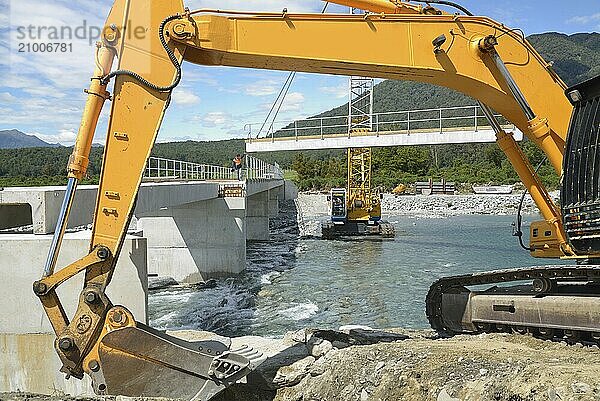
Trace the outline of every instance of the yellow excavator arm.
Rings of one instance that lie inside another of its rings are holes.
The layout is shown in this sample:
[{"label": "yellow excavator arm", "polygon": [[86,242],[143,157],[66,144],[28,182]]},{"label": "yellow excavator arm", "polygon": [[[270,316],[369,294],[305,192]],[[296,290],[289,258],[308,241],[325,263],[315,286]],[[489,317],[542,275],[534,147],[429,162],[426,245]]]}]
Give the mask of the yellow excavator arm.
[{"label": "yellow excavator arm", "polygon": [[[543,217],[555,233],[549,247],[555,255],[571,255],[558,209],[510,134],[504,132],[489,111],[491,107],[513,123],[544,151],[557,173],[561,174],[565,139],[573,107],[564,94],[566,86],[530,44],[516,31],[486,17],[455,15],[395,0],[335,0],[339,3],[373,12],[361,15],[267,13],[248,13],[207,9],[188,11],[180,0],[116,0],[105,24],[78,136],[69,164],[69,184],[43,278],[34,284],[34,292],[39,296],[57,335],[56,348],[67,374],[79,377],[90,375],[97,393],[206,399],[246,375],[261,359],[250,350],[231,351],[222,343],[184,343],[139,324],[125,307],[112,305],[104,292],[110,281],[134,206],[144,169],[174,87],[180,82],[182,60],[197,64],[311,72],[427,82],[456,90],[481,101],[497,133],[498,141],[542,212]],[[77,182],[85,175],[92,140],[104,101],[112,102],[89,255],[55,272],[55,264]],[[86,274],[77,312],[68,319],[55,292],[60,284],[81,271]],[[115,82],[112,95],[106,91],[110,81]]]}]

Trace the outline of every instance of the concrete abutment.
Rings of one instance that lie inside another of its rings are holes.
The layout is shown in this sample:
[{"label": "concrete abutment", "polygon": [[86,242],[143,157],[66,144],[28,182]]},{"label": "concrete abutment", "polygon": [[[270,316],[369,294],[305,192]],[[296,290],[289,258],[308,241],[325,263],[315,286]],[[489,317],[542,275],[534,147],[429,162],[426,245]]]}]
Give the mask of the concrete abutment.
[{"label": "concrete abutment", "polygon": [[269,238],[269,217],[270,213],[269,204],[269,191],[267,190],[247,197],[246,219],[247,229],[247,240],[252,241],[267,241]]},{"label": "concrete abutment", "polygon": [[[59,370],[62,365],[54,350],[54,334],[39,300],[32,291],[32,283],[41,278],[46,256],[51,241],[52,235],[14,234],[1,234],[0,239],[0,280],[6,284],[3,289],[4,306],[0,310],[0,392],[15,392],[20,391],[45,394],[60,392],[75,395],[92,395],[91,384],[87,377],[82,381],[73,378],[68,380]],[[107,295],[115,305],[125,305],[141,323],[147,323],[147,259],[146,238],[127,235],[111,284],[107,288]],[[79,259],[88,253],[91,231],[65,234],[57,266],[61,268]],[[83,286],[83,272],[64,283],[56,290],[69,318],[74,315]]]}]

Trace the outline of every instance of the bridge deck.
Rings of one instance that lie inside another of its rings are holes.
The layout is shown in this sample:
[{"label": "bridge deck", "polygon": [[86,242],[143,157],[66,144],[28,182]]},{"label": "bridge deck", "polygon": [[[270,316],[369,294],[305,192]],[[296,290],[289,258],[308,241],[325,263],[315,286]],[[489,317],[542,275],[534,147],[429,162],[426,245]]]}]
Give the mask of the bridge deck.
[{"label": "bridge deck", "polygon": [[[281,137],[271,137],[246,140],[246,153],[294,150],[311,150],[333,148],[370,147],[402,146],[413,145],[444,144],[495,142],[495,134],[489,126],[477,127],[459,127],[427,129],[377,132],[361,132],[315,135],[304,135]],[[508,132],[512,132],[518,142],[524,138],[522,132],[511,125],[502,127]]]}]

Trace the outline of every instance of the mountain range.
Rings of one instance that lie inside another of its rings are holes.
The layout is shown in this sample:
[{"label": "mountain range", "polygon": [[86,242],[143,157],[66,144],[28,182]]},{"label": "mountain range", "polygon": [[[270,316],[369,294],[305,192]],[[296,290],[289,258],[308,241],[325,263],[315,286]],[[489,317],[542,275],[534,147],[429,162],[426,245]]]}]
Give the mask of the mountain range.
[{"label": "mountain range", "polygon": [[7,130],[0,130],[0,149],[15,149],[19,148],[42,147],[58,147],[62,145],[56,144],[51,144],[46,142],[35,136],[24,133],[16,129],[9,129]]}]

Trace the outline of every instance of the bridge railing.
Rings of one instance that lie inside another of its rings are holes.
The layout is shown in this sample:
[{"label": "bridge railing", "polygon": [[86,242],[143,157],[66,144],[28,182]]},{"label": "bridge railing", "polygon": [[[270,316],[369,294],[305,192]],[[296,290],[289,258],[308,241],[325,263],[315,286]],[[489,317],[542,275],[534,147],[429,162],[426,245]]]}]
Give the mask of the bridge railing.
[{"label": "bridge railing", "polygon": [[277,163],[271,164],[250,155],[246,155],[246,167],[245,171],[247,179],[283,179],[284,175],[283,171]]},{"label": "bridge railing", "polygon": [[[188,180],[211,181],[238,180],[237,172],[233,171],[230,167],[226,167],[214,165],[193,163],[185,161],[154,157],[149,157],[145,171],[144,178],[159,180]],[[242,170],[241,179],[283,179],[283,173],[277,164],[273,165],[267,163],[257,158],[248,155],[245,160],[246,166]]]},{"label": "bridge railing", "polygon": [[[372,127],[371,132],[379,133],[386,132],[403,132],[410,133],[420,131],[437,131],[441,133],[445,131],[460,128],[469,128],[477,131],[481,128],[489,128],[489,124],[480,107],[473,104],[472,106],[449,107],[443,108],[410,110],[376,113],[371,114]],[[314,117],[301,120],[285,120],[273,122],[262,137],[264,123],[247,123],[244,128],[250,142],[254,139],[286,137],[317,136],[322,138],[326,135],[334,134],[361,135],[360,132],[349,132],[349,116]],[[500,114],[495,114],[501,124],[514,129],[514,125],[505,120]]]}]

